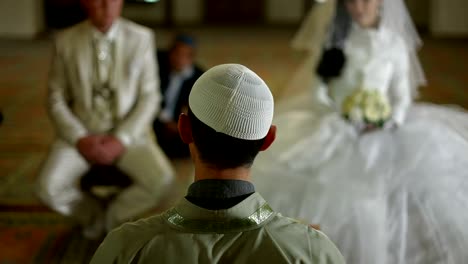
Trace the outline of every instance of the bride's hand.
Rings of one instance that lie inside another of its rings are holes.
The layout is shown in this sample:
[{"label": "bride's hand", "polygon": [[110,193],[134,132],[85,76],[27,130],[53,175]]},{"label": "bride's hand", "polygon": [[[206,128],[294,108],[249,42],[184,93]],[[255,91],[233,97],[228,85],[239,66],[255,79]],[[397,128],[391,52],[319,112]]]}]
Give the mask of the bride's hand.
[{"label": "bride's hand", "polygon": [[379,129],[379,127],[375,125],[370,124],[366,124],[363,130],[363,133],[369,133]]},{"label": "bride's hand", "polygon": [[392,120],[390,120],[386,122],[385,123],[383,127],[384,130],[393,130],[397,129],[398,125],[397,127],[397,123]]}]

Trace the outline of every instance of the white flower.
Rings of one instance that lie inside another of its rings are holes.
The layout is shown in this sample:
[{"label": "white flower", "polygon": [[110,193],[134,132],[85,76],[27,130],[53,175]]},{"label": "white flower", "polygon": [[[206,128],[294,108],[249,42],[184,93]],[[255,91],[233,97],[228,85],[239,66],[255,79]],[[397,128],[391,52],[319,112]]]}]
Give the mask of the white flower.
[{"label": "white flower", "polygon": [[383,105],[382,115],[382,119],[385,120],[390,119],[391,115],[391,111],[390,104],[389,105],[388,103]]},{"label": "white flower", "polygon": [[377,108],[374,107],[374,104],[373,106],[365,108],[364,112],[365,116],[365,117],[368,121],[372,123],[376,123],[380,121],[381,119],[381,115]]},{"label": "white flower", "polygon": [[355,106],[349,111],[348,115],[350,120],[354,123],[359,123],[363,122],[363,113],[360,107]]},{"label": "white flower", "polygon": [[346,98],[343,103],[342,106],[343,113],[348,114],[350,113],[353,108],[354,107],[359,104],[356,102],[355,98],[357,98],[353,95],[351,95]]},{"label": "white flower", "polygon": [[391,108],[388,99],[379,92],[381,91],[374,89],[365,89],[361,88],[354,91],[351,95],[346,98],[342,104],[342,112],[352,123],[357,124],[364,124],[366,121],[371,124],[377,124],[381,122],[385,121],[389,119],[391,115]]}]

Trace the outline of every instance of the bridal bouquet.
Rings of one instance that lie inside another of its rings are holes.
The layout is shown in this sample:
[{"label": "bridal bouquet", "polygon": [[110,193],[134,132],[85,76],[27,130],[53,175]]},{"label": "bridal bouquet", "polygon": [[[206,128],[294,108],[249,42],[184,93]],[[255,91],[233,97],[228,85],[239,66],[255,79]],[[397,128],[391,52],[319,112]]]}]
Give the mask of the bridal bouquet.
[{"label": "bridal bouquet", "polygon": [[386,121],[390,119],[391,115],[391,107],[388,99],[377,90],[362,89],[358,89],[344,100],[342,107],[342,112],[345,118],[354,124],[365,127],[369,126],[378,127],[383,127]]}]

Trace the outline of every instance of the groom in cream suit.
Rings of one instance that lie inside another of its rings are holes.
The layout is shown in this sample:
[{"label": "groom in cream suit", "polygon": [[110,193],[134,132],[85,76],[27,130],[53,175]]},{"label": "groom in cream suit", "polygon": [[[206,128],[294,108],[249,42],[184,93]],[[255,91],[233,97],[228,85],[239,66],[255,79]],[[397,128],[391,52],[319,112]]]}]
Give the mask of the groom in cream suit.
[{"label": "groom in cream suit", "polygon": [[[57,36],[55,43],[55,52],[50,73],[48,97],[48,108],[57,136],[39,177],[38,184],[38,193],[43,202],[61,214],[73,217],[83,226],[84,236],[93,237],[100,235],[105,229],[109,230],[156,205],[159,201],[163,192],[171,182],[174,174],[170,164],[151,136],[150,126],[158,109],[160,99],[159,82],[155,60],[153,34],[151,30],[120,18],[123,0],[81,0],[88,14],[89,19],[62,32]],[[86,173],[92,164],[105,165],[115,165],[132,178],[133,184],[118,195],[104,212],[97,201],[81,192],[79,185],[80,178]]]}]

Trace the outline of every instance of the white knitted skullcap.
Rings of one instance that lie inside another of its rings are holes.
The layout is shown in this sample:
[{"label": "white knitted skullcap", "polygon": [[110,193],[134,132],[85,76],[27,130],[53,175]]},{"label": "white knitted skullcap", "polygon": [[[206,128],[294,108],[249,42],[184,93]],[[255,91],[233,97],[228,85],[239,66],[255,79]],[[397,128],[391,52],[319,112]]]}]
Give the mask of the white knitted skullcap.
[{"label": "white knitted skullcap", "polygon": [[189,98],[189,106],[194,115],[202,122],[216,131],[237,138],[247,140],[255,140],[264,138],[267,134],[272,123],[274,107],[273,97],[266,83],[256,74],[245,66],[237,64],[223,64],[214,67],[205,72],[195,83],[191,91]]}]

